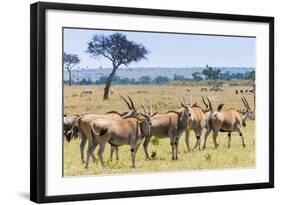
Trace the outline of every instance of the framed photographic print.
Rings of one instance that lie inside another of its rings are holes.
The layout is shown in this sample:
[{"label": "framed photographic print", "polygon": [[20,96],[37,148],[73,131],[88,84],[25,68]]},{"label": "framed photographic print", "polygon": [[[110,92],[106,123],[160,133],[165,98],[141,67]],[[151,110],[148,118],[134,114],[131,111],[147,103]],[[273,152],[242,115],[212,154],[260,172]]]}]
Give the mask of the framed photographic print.
[{"label": "framed photographic print", "polygon": [[266,188],[274,188],[274,17],[237,15],[103,6],[39,2],[31,5],[31,138],[30,199],[36,203],[51,202],[176,194]]}]

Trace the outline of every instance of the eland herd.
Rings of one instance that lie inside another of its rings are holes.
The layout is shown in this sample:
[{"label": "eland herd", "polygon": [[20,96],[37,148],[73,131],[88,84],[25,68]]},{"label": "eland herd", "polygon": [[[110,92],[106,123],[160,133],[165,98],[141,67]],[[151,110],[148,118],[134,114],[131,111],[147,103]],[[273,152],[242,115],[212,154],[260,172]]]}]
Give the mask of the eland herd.
[{"label": "eland herd", "polygon": [[[214,147],[218,148],[217,137],[220,132],[226,132],[228,137],[228,148],[230,148],[231,138],[232,132],[237,132],[241,138],[242,146],[246,148],[242,127],[246,127],[246,120],[249,115],[253,113],[245,97],[240,97],[244,106],[244,110],[238,110],[234,108],[223,109],[224,104],[219,104],[215,111],[210,100],[208,97],[201,97],[204,107],[200,107],[197,103],[192,104],[184,98],[177,109],[160,114],[152,111],[152,102],[149,103],[149,109],[142,99],[141,105],[144,112],[138,112],[132,99],[127,95],[128,100],[122,96],[120,96],[130,109],[126,112],[122,113],[115,111],[111,111],[104,114],[87,114],[80,116],[64,116],[64,135],[68,143],[73,138],[77,138],[79,134],[81,138],[80,150],[82,163],[85,163],[85,168],[89,168],[89,160],[91,156],[94,161],[96,160],[94,153],[95,149],[99,144],[98,157],[102,166],[104,166],[103,154],[107,143],[111,145],[110,156],[111,161],[115,152],[117,161],[119,158],[118,146],[129,145],[131,154],[132,167],[135,167],[135,161],[137,150],[144,139],[143,145],[146,159],[150,159],[148,151],[148,147],[152,136],[160,138],[166,138],[170,140],[172,153],[171,160],[178,160],[178,151],[179,139],[183,132],[185,132],[185,142],[189,153],[191,151],[189,141],[190,135],[190,131],[194,131],[196,139],[196,143],[193,150],[197,149],[201,150],[200,143],[203,130],[206,129],[203,146],[202,148],[205,149],[208,136],[213,132],[213,139]],[[88,140],[88,145],[86,161],[84,155],[84,148]]]}]

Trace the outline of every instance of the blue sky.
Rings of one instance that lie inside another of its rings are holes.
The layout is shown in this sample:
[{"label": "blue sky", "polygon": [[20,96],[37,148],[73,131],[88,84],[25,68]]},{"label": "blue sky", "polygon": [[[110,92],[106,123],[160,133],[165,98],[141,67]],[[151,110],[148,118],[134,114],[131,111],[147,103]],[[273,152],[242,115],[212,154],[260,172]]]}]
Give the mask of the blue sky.
[{"label": "blue sky", "polygon": [[[147,60],[143,60],[137,63],[132,63],[127,67],[184,67],[188,66],[191,67],[196,66],[203,67],[207,64],[211,66],[220,67],[255,67],[256,61],[256,39],[247,37],[212,36],[204,35],[178,34],[148,33],[150,32],[119,32],[126,35],[128,39],[144,45],[150,52],[147,57]],[[86,29],[64,29],[64,52],[75,54],[77,54],[81,60],[80,64],[76,67],[85,68],[97,68],[101,66],[104,68],[112,66],[111,62],[109,60],[102,57],[95,58],[91,57],[89,53],[86,53],[87,43],[92,39],[93,35],[103,34],[108,35],[112,34],[117,31],[92,30]]]}]

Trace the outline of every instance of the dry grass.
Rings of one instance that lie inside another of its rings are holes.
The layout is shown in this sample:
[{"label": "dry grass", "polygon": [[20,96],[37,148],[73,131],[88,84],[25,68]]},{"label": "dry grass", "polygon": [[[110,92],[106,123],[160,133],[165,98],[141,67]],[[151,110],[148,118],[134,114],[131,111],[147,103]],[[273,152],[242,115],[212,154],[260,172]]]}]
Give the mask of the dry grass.
[{"label": "dry grass", "polygon": [[[180,152],[178,161],[172,161],[171,158],[169,139],[164,139],[159,141],[159,145],[149,144],[149,153],[156,152],[155,160],[145,160],[144,152],[142,147],[138,150],[136,162],[137,168],[131,169],[131,159],[129,146],[124,146],[120,147],[120,160],[109,161],[109,145],[107,145],[104,155],[106,165],[103,169],[98,161],[94,163],[91,161],[89,169],[85,169],[80,160],[80,153],[79,148],[80,138],[69,143],[64,142],[64,176],[73,176],[103,174],[125,173],[138,172],[148,172],[169,171],[203,169],[238,168],[255,166],[255,123],[251,120],[247,120],[247,127],[243,129],[247,147],[243,148],[241,144],[240,136],[236,133],[232,135],[231,149],[227,148],[227,133],[220,133],[218,140],[219,146],[217,150],[213,149],[213,144],[211,134],[209,137],[206,150],[187,153],[183,134],[180,140],[179,148]],[[225,88],[225,92],[200,92],[200,87],[192,87],[189,93],[186,90],[186,86],[167,85],[159,86],[161,85],[122,86],[112,86],[116,93],[107,101],[102,101],[103,91],[103,86],[65,86],[64,92],[64,110],[65,114],[105,113],[106,111],[116,110],[120,112],[127,111],[127,107],[121,99],[119,95],[130,95],[136,104],[137,108],[142,112],[140,103],[142,99],[153,101],[153,111],[165,112],[179,107],[179,103],[183,95],[188,96],[192,95],[192,102],[198,102],[199,105],[203,106],[201,99],[201,95],[209,95],[215,108],[221,102],[226,103],[224,108],[233,107],[239,109],[244,107],[240,99],[241,95],[235,95],[235,89],[248,89],[249,87],[238,86]],[[89,89],[93,90],[94,95],[85,95],[80,98],[80,92],[85,89]],[[253,109],[253,94],[244,94],[250,105]],[[191,143],[194,144],[195,138],[194,133],[191,133]]]}]

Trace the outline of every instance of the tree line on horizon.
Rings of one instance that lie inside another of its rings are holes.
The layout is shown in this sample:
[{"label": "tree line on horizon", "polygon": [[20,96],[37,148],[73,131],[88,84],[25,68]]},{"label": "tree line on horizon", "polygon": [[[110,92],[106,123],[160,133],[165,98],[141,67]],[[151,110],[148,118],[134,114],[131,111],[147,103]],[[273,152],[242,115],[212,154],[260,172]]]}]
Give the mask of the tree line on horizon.
[{"label": "tree line on horizon", "polygon": [[[196,72],[192,73],[192,77],[186,77],[182,75],[174,74],[173,78],[170,78],[166,76],[162,76],[160,75],[154,78],[152,78],[149,76],[141,76],[138,78],[122,78],[118,76],[117,75],[112,78],[112,84],[128,85],[132,84],[136,85],[155,84],[160,84],[158,85],[170,83],[173,81],[189,81],[198,82],[206,80],[223,80],[227,81],[236,79],[237,80],[250,80],[254,81],[255,75],[255,71],[253,71],[242,73],[232,73],[228,71],[223,73],[218,73],[220,74],[216,77],[210,76],[202,74],[205,69],[201,72]],[[94,81],[90,78],[84,78],[78,81],[72,81],[72,84],[79,85],[101,85],[105,84],[107,80],[107,76],[103,76],[96,80]],[[64,82],[65,84],[69,84],[69,80],[65,80]]]}]

